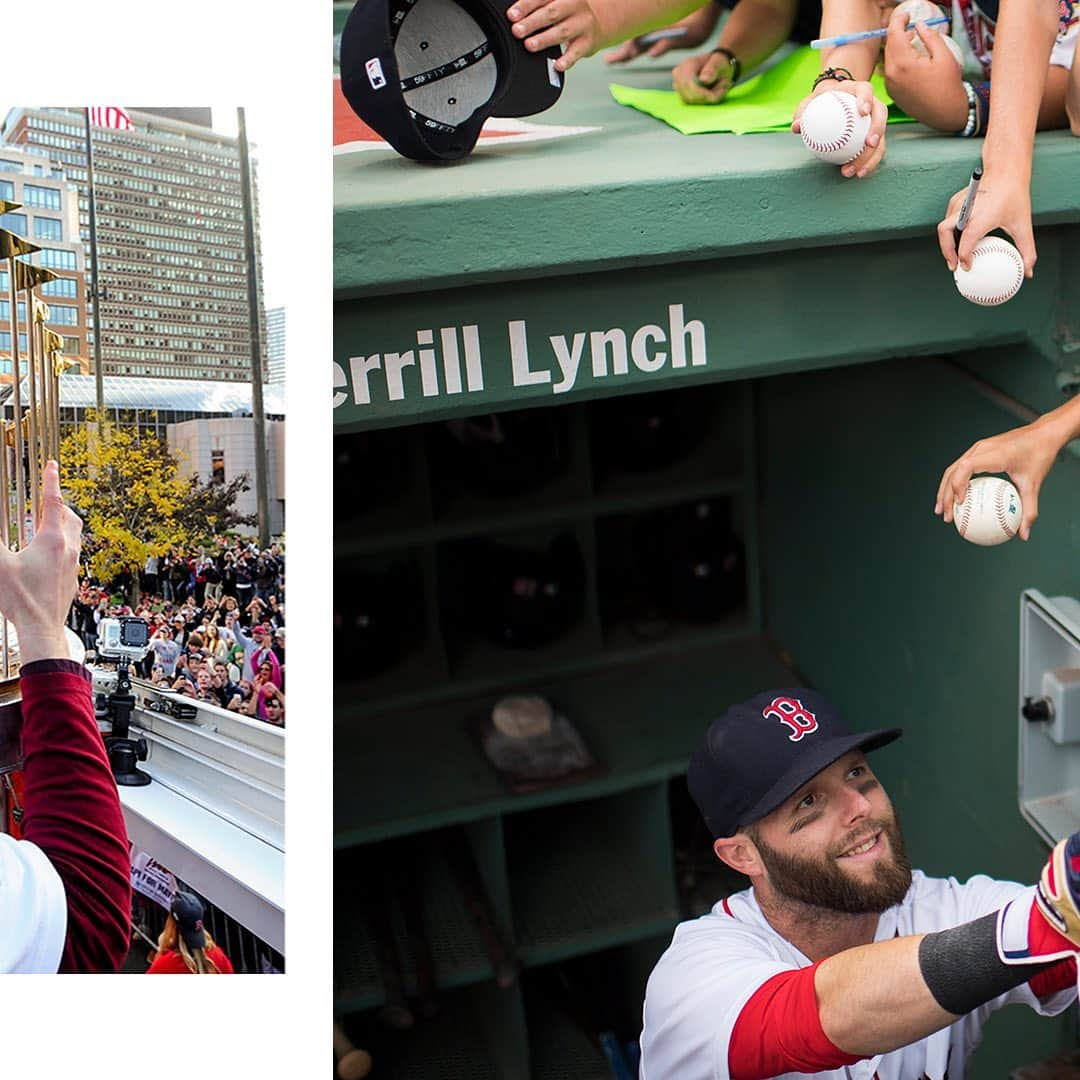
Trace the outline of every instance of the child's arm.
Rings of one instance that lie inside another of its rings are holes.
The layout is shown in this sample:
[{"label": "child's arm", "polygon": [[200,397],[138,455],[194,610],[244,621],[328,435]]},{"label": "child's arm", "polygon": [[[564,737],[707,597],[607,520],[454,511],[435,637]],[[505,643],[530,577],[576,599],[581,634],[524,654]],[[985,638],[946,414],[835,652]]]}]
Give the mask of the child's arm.
[{"label": "child's arm", "polygon": [[[884,104],[875,98],[869,82],[881,48],[879,38],[822,49],[822,70],[844,69],[852,78],[822,80],[797,107],[792,127],[793,132],[799,132],[801,115],[813,97],[828,91],[847,92],[857,97],[861,114],[870,116],[871,122],[863,152],[852,161],[840,167],[844,177],[866,177],[877,167],[885,152],[885,129],[887,110]],[[880,25],[880,10],[876,0],[825,0],[820,35],[824,38],[873,28]]]},{"label": "child's arm", "polygon": [[733,85],[731,60],[720,49],[727,49],[738,58],[742,73],[747,73],[770,56],[788,37],[796,20],[798,0],[740,0],[723,26],[714,51],[685,59],[673,71],[673,87],[683,100],[690,104],[713,104],[719,102]]},{"label": "child's arm", "polygon": [[720,0],[708,0],[703,6],[677,22],[670,28],[684,31],[680,37],[666,37],[649,45],[644,43],[642,37],[632,37],[604,56],[605,62],[611,64],[622,63],[643,55],[655,58],[673,50],[692,49],[704,44],[714,31],[722,11]]},{"label": "child's arm", "polygon": [[523,40],[530,51],[539,51],[554,45],[565,44],[565,52],[555,63],[556,70],[567,71],[578,59],[592,54],[599,49],[668,25],[700,7],[702,0],[516,0],[507,11],[514,35]]},{"label": "child's arm", "polygon": [[923,124],[940,131],[955,133],[964,130],[968,118],[969,108],[962,72],[936,28],[915,23],[915,32],[925,47],[926,55],[917,53],[907,29],[907,15],[897,8],[890,19],[886,42],[884,71],[888,93],[903,111]]},{"label": "child's arm", "polygon": [[1023,506],[1023,518],[1019,532],[1022,540],[1027,540],[1038,513],[1038,497],[1041,486],[1057,456],[1068,442],[1080,436],[1080,397],[1076,397],[1025,426],[976,442],[944,471],[939,486],[934,513],[941,515],[946,523],[952,520],[954,503],[964,499],[971,476],[977,473],[1006,472],[1017,485]]},{"label": "child's arm", "polygon": [[991,230],[1002,229],[1012,237],[1023,259],[1027,277],[1032,277],[1036,254],[1031,222],[1030,185],[1034,134],[1047,75],[1051,51],[1058,27],[1058,4],[1053,0],[1001,0],[995,35],[993,58],[993,79],[989,125],[983,148],[983,179],[957,251],[954,230],[966,190],[958,191],[949,202],[946,218],[938,225],[939,246],[950,270],[955,270],[958,261],[969,269],[973,246]]}]

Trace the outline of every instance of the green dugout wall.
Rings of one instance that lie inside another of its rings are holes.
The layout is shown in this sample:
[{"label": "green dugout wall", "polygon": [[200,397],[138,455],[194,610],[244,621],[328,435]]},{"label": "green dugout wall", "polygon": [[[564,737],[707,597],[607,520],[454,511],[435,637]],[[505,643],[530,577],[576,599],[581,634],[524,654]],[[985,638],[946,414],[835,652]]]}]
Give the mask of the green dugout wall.
[{"label": "green dugout wall", "polygon": [[[680,916],[675,867],[686,842],[685,766],[696,739],[718,708],[766,687],[804,679],[832,696],[857,727],[903,725],[906,737],[874,757],[904,823],[914,863],[931,874],[1034,879],[1046,850],[1016,809],[1018,601],[1022,588],[1080,597],[1080,462],[1067,452],[1046,481],[1032,541],[978,550],[931,514],[940,471],[972,442],[1060,404],[1080,379],[1080,144],[1063,132],[1038,136],[1033,194],[1039,257],[1036,277],[1001,309],[980,309],[960,299],[937,251],[934,227],[950,194],[965,184],[981,144],[934,136],[915,124],[892,130],[881,174],[858,184],[813,160],[790,134],[684,137],[610,100],[607,68],[597,59],[575,66],[560,104],[537,121],[599,128],[587,134],[480,151],[452,168],[420,167],[384,150],[339,155],[335,168],[334,444],[356,466],[335,475],[335,611],[348,613],[348,575],[407,557],[418,570],[421,599],[411,616],[422,640],[395,668],[363,681],[335,661],[335,1008],[389,1076],[604,1077],[606,1066],[576,1020],[551,1005],[551,972],[568,969],[598,996],[614,980],[622,1018],[639,1011],[645,976]],[[624,521],[638,513],[703,499],[724,504],[746,549],[746,601],[725,620],[642,642],[609,616],[605,596]],[[586,554],[586,608],[570,635],[532,654],[484,644],[455,629],[443,605],[457,542],[484,537],[538,542],[568,530]],[[604,766],[603,774],[569,787],[511,796],[471,739],[466,722],[514,689],[538,690],[565,704]],[[484,501],[447,473],[434,435],[443,419],[536,407],[552,408],[566,440],[566,464],[556,479],[528,497]],[[630,475],[600,466],[594,408],[601,398],[694,387],[714,403],[714,424],[698,451],[673,469]],[[434,956],[442,1015],[392,1037],[375,1022],[388,991],[378,963],[380,903],[403,953],[406,990],[416,991],[416,954],[393,900],[372,895],[373,866],[387,858],[408,862]],[[1077,1044],[1072,1020],[1045,1021],[1017,1008],[992,1019],[973,1076],[988,1080]],[[520,962],[520,978],[503,990],[444,855],[445,829],[468,840],[500,934]],[[619,72],[619,81],[662,88],[667,70],[647,63]],[[392,465],[396,492],[375,494]]]}]

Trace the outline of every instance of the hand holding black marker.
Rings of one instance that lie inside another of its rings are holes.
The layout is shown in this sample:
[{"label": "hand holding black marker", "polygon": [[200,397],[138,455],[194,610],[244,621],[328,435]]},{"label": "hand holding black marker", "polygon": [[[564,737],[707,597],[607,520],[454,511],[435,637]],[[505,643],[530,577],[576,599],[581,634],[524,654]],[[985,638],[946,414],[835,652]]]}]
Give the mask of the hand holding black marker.
[{"label": "hand holding black marker", "polygon": [[965,196],[954,232],[954,241],[957,248],[959,248],[961,233],[968,224],[979,184],[983,174],[981,163],[973,171],[967,192]]}]

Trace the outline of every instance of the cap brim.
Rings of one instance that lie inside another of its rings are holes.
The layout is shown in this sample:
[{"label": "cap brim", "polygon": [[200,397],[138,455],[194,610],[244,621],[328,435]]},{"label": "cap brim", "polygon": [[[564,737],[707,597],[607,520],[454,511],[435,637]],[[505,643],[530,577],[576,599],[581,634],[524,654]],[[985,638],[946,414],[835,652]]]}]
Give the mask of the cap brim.
[{"label": "cap brim", "polygon": [[902,729],[890,728],[838,737],[817,745],[812,752],[801,757],[743,817],[737,825],[736,831],[766,816],[781,805],[819,772],[853,750],[871,751],[886,745],[903,735]]}]

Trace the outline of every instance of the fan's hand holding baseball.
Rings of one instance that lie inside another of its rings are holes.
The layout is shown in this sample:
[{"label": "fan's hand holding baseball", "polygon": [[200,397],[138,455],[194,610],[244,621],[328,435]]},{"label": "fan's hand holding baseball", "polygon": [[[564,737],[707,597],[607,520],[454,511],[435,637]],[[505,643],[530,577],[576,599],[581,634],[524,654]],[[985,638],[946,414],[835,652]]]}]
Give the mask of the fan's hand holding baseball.
[{"label": "fan's hand holding baseball", "polygon": [[555,45],[565,45],[565,50],[554,65],[557,71],[565,72],[579,59],[592,54],[602,41],[598,18],[588,0],[515,0],[507,11],[513,35],[522,40],[529,51],[539,51]]},{"label": "fan's hand holding baseball", "polygon": [[863,150],[853,159],[841,166],[843,176],[863,178],[871,174],[885,155],[885,128],[887,117],[887,107],[874,96],[871,84],[867,81],[846,80],[840,81],[830,80],[819,83],[812,93],[801,102],[796,110],[791,130],[796,133],[802,133],[802,117],[807,107],[816,97],[829,92],[835,92],[855,96],[858,112],[870,120]]},{"label": "fan's hand holding baseball", "polygon": [[1049,414],[1030,424],[975,443],[945,470],[940,480],[934,511],[946,522],[952,521],[954,504],[963,502],[971,477],[977,473],[1007,473],[1016,485],[1022,502],[1023,514],[1019,532],[1021,539],[1029,539],[1031,527],[1038,517],[1038,496],[1041,485],[1060,450],[1070,436],[1055,414]]},{"label": "fan's hand holding baseball", "polygon": [[[889,20],[884,59],[886,87],[890,96],[903,111],[926,125],[941,131],[956,132],[964,128],[968,112],[967,98],[957,63],[937,30],[916,22],[914,34],[906,30],[909,15],[898,6]],[[916,35],[925,50],[925,56],[918,50],[912,40]]]},{"label": "fan's hand holding baseball", "polygon": [[57,462],[48,461],[44,471],[41,514],[33,540],[21,551],[13,552],[0,542],[0,610],[14,625],[19,637],[20,660],[23,665],[35,660],[68,657],[69,651],[64,631],[64,623],[72,600],[76,593],[82,522],[74,512],[64,505],[61,495]]},{"label": "fan's hand holding baseball", "polygon": [[958,263],[970,270],[973,249],[976,243],[993,230],[997,229],[1005,232],[1011,237],[1023,260],[1025,277],[1032,278],[1037,256],[1032,227],[1029,182],[1025,176],[994,173],[987,166],[975,198],[970,216],[957,247],[954,233],[967,189],[963,188],[950,198],[946,216],[937,227],[940,250],[950,270],[955,271]]}]

